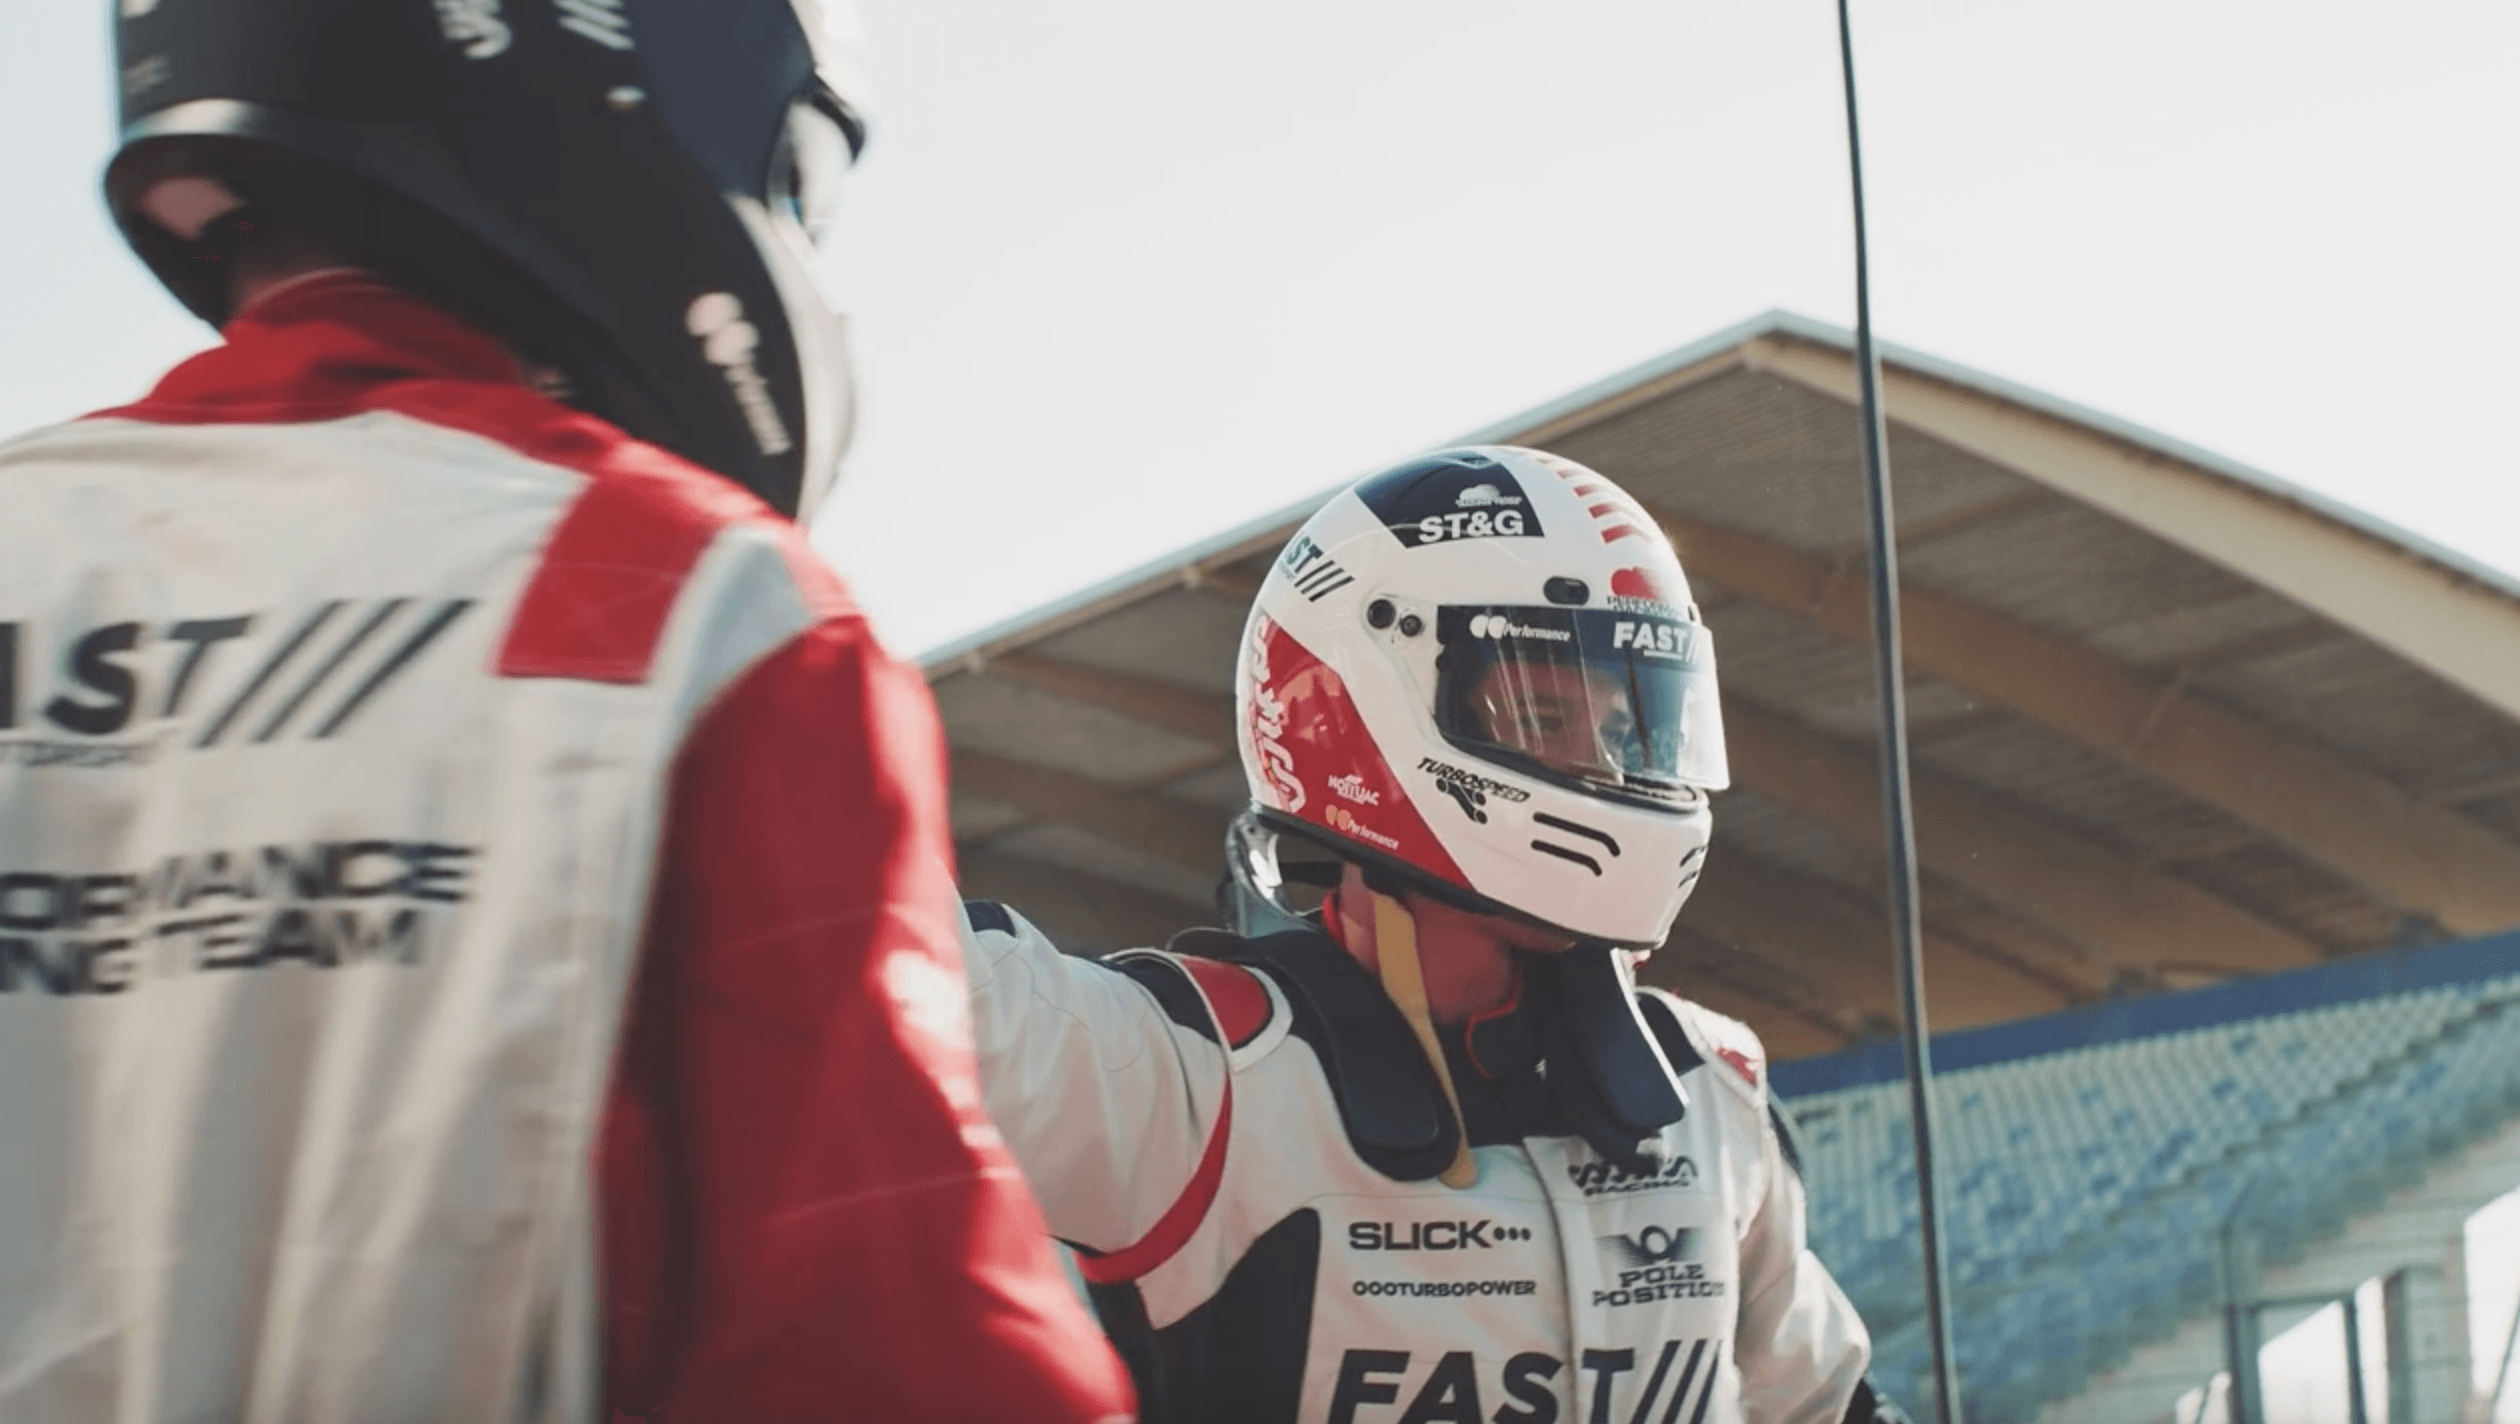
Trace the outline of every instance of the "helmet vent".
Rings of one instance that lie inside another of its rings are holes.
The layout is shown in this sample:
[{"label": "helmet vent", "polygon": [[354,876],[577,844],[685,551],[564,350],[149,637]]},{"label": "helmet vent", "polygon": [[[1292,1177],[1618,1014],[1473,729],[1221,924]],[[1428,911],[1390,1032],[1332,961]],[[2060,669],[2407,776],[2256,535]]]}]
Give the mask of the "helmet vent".
[{"label": "helmet vent", "polygon": [[1535,812],[1533,819],[1540,824],[1599,842],[1614,859],[1622,853],[1616,840],[1606,832],[1545,812]]},{"label": "helmet vent", "polygon": [[1533,850],[1585,867],[1599,878],[1604,872],[1600,862],[1590,855],[1583,852],[1549,842],[1535,840],[1530,843]]}]

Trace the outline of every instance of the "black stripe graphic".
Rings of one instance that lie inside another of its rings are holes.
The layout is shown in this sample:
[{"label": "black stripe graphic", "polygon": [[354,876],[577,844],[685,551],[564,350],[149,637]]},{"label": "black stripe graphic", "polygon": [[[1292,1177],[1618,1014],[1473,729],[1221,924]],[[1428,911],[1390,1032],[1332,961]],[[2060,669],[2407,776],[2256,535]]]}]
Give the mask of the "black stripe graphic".
[{"label": "black stripe graphic", "polygon": [[[1646,1424],[1679,1348],[1679,1341],[1666,1341],[1647,1382],[1644,1394],[1632,1414],[1630,1424]],[[1679,1389],[1683,1395],[1688,1387],[1685,1375]]]},{"label": "black stripe graphic", "polygon": [[322,605],[284,642],[195,741],[194,748],[206,748],[215,743],[235,719],[281,669],[345,605],[343,600],[333,600]]},{"label": "black stripe graphic", "polygon": [[1582,866],[1592,871],[1597,877],[1604,873],[1598,861],[1588,854],[1551,843],[1535,840],[1530,843],[1532,849]]},{"label": "black stripe graphic", "polygon": [[1678,888],[1687,889],[1699,878],[1702,872],[1706,844],[1702,842],[1690,850],[1683,860],[1682,865],[1683,873],[1678,883]]},{"label": "black stripe graphic", "polygon": [[423,649],[473,605],[472,599],[457,599],[449,602],[408,637],[312,734],[314,739],[325,739],[333,735],[373,696],[389,681],[403,670]]},{"label": "black stripe graphic", "polygon": [[[1688,1399],[1708,1342],[1703,1339],[1693,1342],[1691,1352],[1669,1406],[1665,1412],[1661,1424],[1674,1424]],[[1710,1395],[1714,1372],[1710,1370],[1708,1380]],[[1704,1407],[1703,1401],[1698,1414],[1703,1417]]]},{"label": "black stripe graphic", "polygon": [[1606,847],[1611,856],[1616,857],[1621,854],[1618,844],[1608,833],[1543,812],[1534,812],[1534,819],[1542,824],[1597,841]]},{"label": "black stripe graphic", "polygon": [[1354,581],[1353,576],[1334,561],[1325,561],[1295,581],[1295,587],[1310,601],[1317,601],[1329,593]]},{"label": "black stripe graphic", "polygon": [[265,722],[254,738],[256,744],[270,742],[282,727],[334,672],[409,600],[402,598],[392,598],[387,600],[338,647]]},{"label": "black stripe graphic", "polygon": [[1723,1349],[1723,1341],[1713,1341],[1713,1356],[1708,1363],[1708,1370],[1703,1391],[1691,1416],[1690,1424],[1703,1424],[1720,1376],[1719,1366]]}]

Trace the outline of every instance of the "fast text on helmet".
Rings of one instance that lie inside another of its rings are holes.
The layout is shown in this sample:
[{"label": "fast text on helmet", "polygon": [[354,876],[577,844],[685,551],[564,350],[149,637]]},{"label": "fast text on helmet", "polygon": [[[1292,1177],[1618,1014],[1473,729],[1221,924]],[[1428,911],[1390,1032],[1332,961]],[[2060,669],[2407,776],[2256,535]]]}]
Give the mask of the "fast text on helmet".
[{"label": "fast text on helmet", "polygon": [[1689,626],[1673,622],[1634,619],[1620,621],[1613,630],[1613,647],[1619,649],[1633,649],[1646,655],[1684,659],[1690,657],[1694,644],[1694,631]]}]

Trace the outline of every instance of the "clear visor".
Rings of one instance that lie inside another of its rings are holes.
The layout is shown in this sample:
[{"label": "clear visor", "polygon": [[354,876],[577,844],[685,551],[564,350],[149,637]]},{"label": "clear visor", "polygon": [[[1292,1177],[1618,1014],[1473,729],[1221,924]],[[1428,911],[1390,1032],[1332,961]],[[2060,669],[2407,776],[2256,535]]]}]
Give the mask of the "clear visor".
[{"label": "clear visor", "polygon": [[1663,803],[1684,802],[1729,784],[1711,634],[1693,621],[1604,609],[1516,606],[1463,606],[1438,609],[1437,727],[1452,744],[1483,759],[1584,787]]}]

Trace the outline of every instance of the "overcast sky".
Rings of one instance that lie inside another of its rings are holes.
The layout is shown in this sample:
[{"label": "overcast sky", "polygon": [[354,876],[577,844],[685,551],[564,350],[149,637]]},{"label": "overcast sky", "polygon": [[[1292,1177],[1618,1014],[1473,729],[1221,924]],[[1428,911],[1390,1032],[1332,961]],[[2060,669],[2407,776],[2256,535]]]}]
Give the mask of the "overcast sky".
[{"label": "overcast sky", "polygon": [[[848,198],[866,413],[853,471],[819,535],[907,652],[936,645],[1777,306],[1843,325],[1853,318],[1833,8],[1768,0],[1283,0],[1267,6],[1200,0],[868,0],[866,66],[878,85],[875,144]],[[1866,0],[1856,8],[1874,217],[1877,326],[1884,338],[2049,391],[2323,491],[2506,569],[2520,569],[2520,462],[2508,433],[2520,314],[2520,7],[2503,0],[2405,0],[2392,6],[2129,0],[2111,6]],[[93,198],[111,127],[102,3],[21,4],[0,67],[13,220],[0,236],[0,424],[11,429],[126,398],[205,336],[125,255]]]}]

